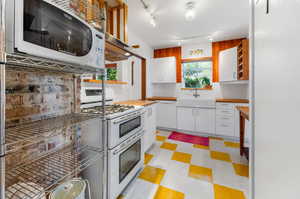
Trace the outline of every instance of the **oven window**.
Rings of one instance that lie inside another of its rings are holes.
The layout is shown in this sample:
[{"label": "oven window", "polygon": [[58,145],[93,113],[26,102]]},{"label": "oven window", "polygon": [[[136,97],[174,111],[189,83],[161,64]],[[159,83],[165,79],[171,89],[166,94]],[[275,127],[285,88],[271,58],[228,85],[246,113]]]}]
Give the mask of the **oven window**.
[{"label": "oven window", "polygon": [[82,56],[86,55],[90,52],[92,45],[92,33],[90,29],[84,24],[72,16],[57,8],[43,1],[39,0],[24,0],[24,24],[23,28],[24,32],[24,41],[28,42],[50,49],[75,56]]},{"label": "oven window", "polygon": [[119,130],[119,134],[120,138],[124,136],[133,130],[141,126],[141,116],[140,116],[136,118],[128,121],[121,124],[120,123]]},{"label": "oven window", "polygon": [[85,89],[86,95],[87,96],[101,96],[102,92],[102,90],[96,89],[87,89],[86,91]]},{"label": "oven window", "polygon": [[130,172],[138,163],[141,159],[141,140],[138,141],[125,151],[119,156],[119,183],[123,182],[122,181]]}]

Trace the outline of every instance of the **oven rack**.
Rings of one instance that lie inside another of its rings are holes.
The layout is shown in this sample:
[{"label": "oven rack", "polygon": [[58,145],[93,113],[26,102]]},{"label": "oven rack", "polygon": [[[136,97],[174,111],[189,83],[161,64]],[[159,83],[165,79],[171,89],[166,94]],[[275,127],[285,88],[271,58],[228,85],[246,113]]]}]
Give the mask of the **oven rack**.
[{"label": "oven rack", "polygon": [[73,113],[67,115],[59,116],[46,119],[23,124],[11,127],[7,127],[5,131],[5,146],[6,154],[14,152],[24,147],[32,145],[44,140],[47,138],[53,137],[59,135],[63,132],[66,133],[62,130],[69,128],[72,128],[79,124],[81,124],[86,121],[97,118],[97,116],[88,114],[77,113]]},{"label": "oven rack", "polygon": [[80,147],[82,148],[67,147],[51,154],[49,154],[37,160],[32,161],[22,165],[16,168],[6,171],[5,177],[6,183],[5,199],[21,199],[28,198],[41,199],[45,199],[51,190],[57,185],[67,179],[74,177],[78,177],[79,173],[103,157],[103,153],[98,152],[95,148],[87,146]]},{"label": "oven rack", "polygon": [[35,71],[37,70],[49,72],[49,71],[63,73],[81,74],[88,73],[103,73],[104,70],[100,68],[94,68],[94,67],[71,64],[54,60],[47,59],[33,56],[28,56],[20,54],[7,54],[6,57],[6,63],[9,68],[13,69],[17,68],[18,69],[31,70]]}]

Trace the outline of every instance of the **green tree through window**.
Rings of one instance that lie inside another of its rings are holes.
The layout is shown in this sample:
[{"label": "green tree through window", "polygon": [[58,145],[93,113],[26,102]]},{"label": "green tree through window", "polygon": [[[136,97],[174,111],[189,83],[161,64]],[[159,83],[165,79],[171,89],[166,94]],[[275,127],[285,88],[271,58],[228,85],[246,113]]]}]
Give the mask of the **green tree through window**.
[{"label": "green tree through window", "polygon": [[212,65],[211,61],[199,61],[201,62],[196,62],[184,63],[183,66],[183,75],[184,83],[186,88],[204,88],[209,87],[211,86],[212,70]]}]

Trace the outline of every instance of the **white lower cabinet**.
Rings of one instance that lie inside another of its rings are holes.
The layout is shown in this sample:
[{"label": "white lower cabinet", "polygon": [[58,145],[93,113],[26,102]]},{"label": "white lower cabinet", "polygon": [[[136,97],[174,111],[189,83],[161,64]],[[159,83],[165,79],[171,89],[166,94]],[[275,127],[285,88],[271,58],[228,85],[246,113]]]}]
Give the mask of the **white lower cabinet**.
[{"label": "white lower cabinet", "polygon": [[176,129],[177,125],[176,124],[176,102],[174,101],[158,101],[157,105],[156,103],[157,111],[157,115],[156,113],[157,118],[156,119],[158,128],[159,127],[171,129]]},{"label": "white lower cabinet", "polygon": [[196,108],[194,109],[195,123],[195,131],[197,132],[201,132],[213,134],[215,133],[215,109],[207,108]]},{"label": "white lower cabinet", "polygon": [[[239,112],[236,108],[236,106],[248,106],[247,104],[227,103],[217,103],[216,108],[216,134],[218,135],[230,137],[234,137],[239,138],[240,130]],[[246,139],[246,143],[248,141],[247,137]]]},{"label": "white lower cabinet", "polygon": [[182,130],[193,131],[195,130],[195,119],[193,113],[193,108],[184,108],[178,107],[177,110],[177,128]]},{"label": "white lower cabinet", "polygon": [[214,134],[215,132],[215,109],[211,108],[202,108],[182,107],[177,107],[177,128],[184,131],[189,131],[203,133]]},{"label": "white lower cabinet", "polygon": [[147,106],[145,108],[146,112],[145,113],[145,125],[144,142],[144,150],[147,151],[151,146],[154,142],[155,141],[156,129],[156,104],[151,104],[153,105]]}]

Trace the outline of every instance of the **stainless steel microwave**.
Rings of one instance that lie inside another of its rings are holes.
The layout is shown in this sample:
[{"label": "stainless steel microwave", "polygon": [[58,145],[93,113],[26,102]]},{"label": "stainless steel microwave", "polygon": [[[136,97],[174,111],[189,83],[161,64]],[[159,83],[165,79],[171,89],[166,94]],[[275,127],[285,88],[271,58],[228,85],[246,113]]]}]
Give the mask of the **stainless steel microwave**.
[{"label": "stainless steel microwave", "polygon": [[104,68],[104,55],[105,35],[101,32],[97,30],[83,20],[78,17],[72,12],[70,10],[58,5],[52,0],[10,0],[6,2],[6,37],[7,47],[6,51],[10,53],[23,53],[28,55],[41,57],[81,65],[85,65],[100,68]]}]

